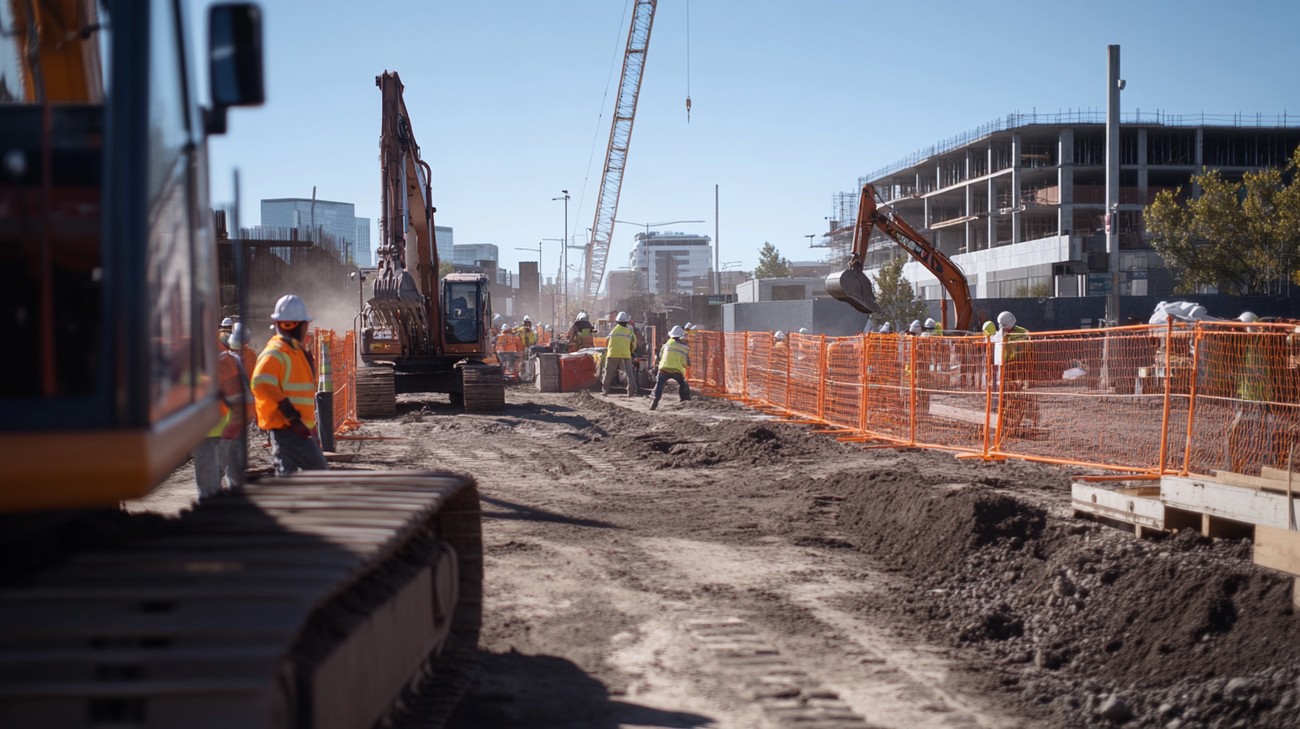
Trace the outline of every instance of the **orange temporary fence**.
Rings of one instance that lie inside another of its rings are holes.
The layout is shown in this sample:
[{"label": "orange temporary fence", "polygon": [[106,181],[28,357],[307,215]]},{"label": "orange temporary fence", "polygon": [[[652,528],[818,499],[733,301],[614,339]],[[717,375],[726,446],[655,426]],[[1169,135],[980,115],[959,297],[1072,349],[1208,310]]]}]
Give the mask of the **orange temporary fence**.
[{"label": "orange temporary fence", "polygon": [[1291,325],[1202,322],[1008,335],[943,337],[876,334],[842,337],[790,334],[783,342],[766,332],[724,333],[696,331],[690,336],[692,386],[707,394],[731,398],[803,422],[819,424],[843,439],[939,448],[991,458],[1012,457],[1148,474],[1226,471],[1257,473],[1265,466],[1284,467],[1300,436],[1300,336]]},{"label": "orange temporary fence", "polygon": [[322,376],[321,388],[333,388],[333,425],[335,434],[343,434],[360,426],[356,413],[356,383],[357,349],[354,331],[349,330],[341,337],[331,330],[316,330],[314,340],[318,368]]}]

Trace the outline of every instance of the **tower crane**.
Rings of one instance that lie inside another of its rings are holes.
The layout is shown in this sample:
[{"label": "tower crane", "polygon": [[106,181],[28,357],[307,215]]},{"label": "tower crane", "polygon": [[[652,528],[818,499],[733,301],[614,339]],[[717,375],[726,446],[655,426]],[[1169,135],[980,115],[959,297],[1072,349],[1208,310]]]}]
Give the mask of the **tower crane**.
[{"label": "tower crane", "polygon": [[591,235],[586,247],[584,283],[584,298],[594,300],[599,290],[604,274],[609,251],[641,82],[656,8],[658,0],[636,0],[629,31],[618,93],[615,105],[607,151]]}]

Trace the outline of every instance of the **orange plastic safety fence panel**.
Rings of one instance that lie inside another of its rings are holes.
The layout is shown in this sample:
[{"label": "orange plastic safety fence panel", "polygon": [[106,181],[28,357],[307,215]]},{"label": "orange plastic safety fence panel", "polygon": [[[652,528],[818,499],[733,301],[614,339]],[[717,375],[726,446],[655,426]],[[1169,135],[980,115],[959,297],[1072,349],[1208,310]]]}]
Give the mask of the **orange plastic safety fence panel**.
[{"label": "orange plastic safety fence panel", "polygon": [[1209,473],[1216,469],[1257,475],[1264,466],[1285,468],[1297,436],[1300,415],[1297,411],[1297,392],[1300,388],[1297,366],[1300,361],[1300,337],[1291,326],[1256,324],[1250,326],[1234,323],[1202,323],[1188,340],[1189,356],[1194,362],[1195,390],[1191,429],[1187,441],[1187,469],[1194,473]]},{"label": "orange plastic safety fence panel", "polygon": [[859,430],[862,400],[865,384],[862,379],[864,344],[864,336],[828,338],[825,349],[824,400],[822,417],[827,423],[853,430]]},{"label": "orange plastic safety fence panel", "polygon": [[915,363],[915,439],[917,443],[961,450],[979,452],[983,449],[988,399],[988,381],[984,371],[989,345],[984,336],[937,337],[925,336],[905,337],[916,356],[906,364]]},{"label": "orange plastic safety fence panel", "polygon": [[823,353],[823,337],[816,335],[789,334],[786,351],[786,387],[783,408],[789,412],[812,419],[819,419],[821,415],[821,403],[822,379],[824,370]]}]

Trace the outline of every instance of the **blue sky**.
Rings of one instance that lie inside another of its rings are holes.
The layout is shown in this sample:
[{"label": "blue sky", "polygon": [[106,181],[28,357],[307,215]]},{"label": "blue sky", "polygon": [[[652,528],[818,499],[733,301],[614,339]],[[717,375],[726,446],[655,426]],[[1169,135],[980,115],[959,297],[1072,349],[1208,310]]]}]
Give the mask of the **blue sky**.
[{"label": "blue sky", "polygon": [[[858,178],[921,149],[1013,112],[1105,111],[1106,45],[1122,45],[1123,112],[1300,115],[1295,33],[1300,26],[1300,4],[1288,0],[1223,2],[968,2],[661,0],[655,18],[617,218],[642,223],[695,219],[706,223],[658,228],[715,235],[714,192],[718,185],[720,260],[751,270],[765,241],[791,260],[821,259],[826,251],[809,248],[807,235],[824,232],[835,193],[854,190]],[[400,1],[276,0],[263,3],[268,101],[262,108],[232,111],[229,134],[211,141],[214,204],[233,202],[232,170],[240,170],[243,225],[258,223],[260,198],[309,197],[355,203],[358,215],[376,219],[379,213],[379,93],[373,78],[387,69],[400,72],[415,135],[432,170],[437,223],[455,228],[455,243],[495,243],[507,268],[535,258],[541,241],[543,275],[558,271],[558,242],[565,229],[560,189],[570,190],[569,231],[579,245],[592,225],[632,0],[422,0]],[[638,227],[617,224],[606,270],[625,266]],[[188,0],[200,23],[207,0]],[[688,83],[693,105],[689,124],[685,110]]]}]

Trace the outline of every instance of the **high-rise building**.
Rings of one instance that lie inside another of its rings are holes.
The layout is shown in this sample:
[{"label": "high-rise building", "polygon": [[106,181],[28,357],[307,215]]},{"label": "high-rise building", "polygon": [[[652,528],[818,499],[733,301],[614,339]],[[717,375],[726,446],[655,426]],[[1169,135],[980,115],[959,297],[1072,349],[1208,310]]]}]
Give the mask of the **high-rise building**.
[{"label": "high-rise building", "polygon": [[[318,231],[330,239],[329,243],[335,248],[345,263],[361,266],[371,265],[369,219],[355,217],[355,206],[351,203],[301,198],[279,198],[261,200],[261,223],[263,227],[293,228],[303,231]],[[315,233],[309,233],[307,237],[314,239]]]},{"label": "high-rise building", "polygon": [[452,227],[435,225],[434,230],[436,249],[440,261],[449,261],[455,263],[454,248],[454,231]]},{"label": "high-rise building", "polygon": [[470,266],[476,266],[481,261],[491,261],[495,263],[499,261],[499,247],[494,244],[458,244],[453,247],[451,260],[455,265]]},{"label": "high-rise building", "polygon": [[636,234],[636,243],[629,257],[629,266],[643,275],[647,292],[663,295],[694,292],[695,279],[706,279],[711,270],[712,252],[711,237],[670,231],[664,232],[650,231]]},{"label": "high-rise building", "polygon": [[[1191,176],[1207,168],[1219,170],[1227,179],[1239,179],[1246,171],[1285,166],[1300,143],[1300,124],[1290,117],[1143,114],[1126,116],[1120,123],[1119,203],[1114,211],[1105,210],[1106,150],[1104,113],[1082,111],[1057,114],[1013,114],[947,140],[858,180],[859,187],[870,182],[886,205],[962,268],[974,298],[1105,295],[1110,287],[1106,241],[1107,226],[1113,226],[1118,236],[1120,295],[1125,296],[1168,296],[1176,286],[1173,274],[1153,248],[1143,222],[1143,211],[1162,190],[1187,189]],[[837,194],[835,217],[825,238],[840,261],[852,239],[857,206],[856,193]],[[918,263],[910,260],[903,272],[924,299],[940,299],[942,291],[938,280]],[[901,252],[897,243],[875,230],[868,246],[866,268],[869,273]]]}]

